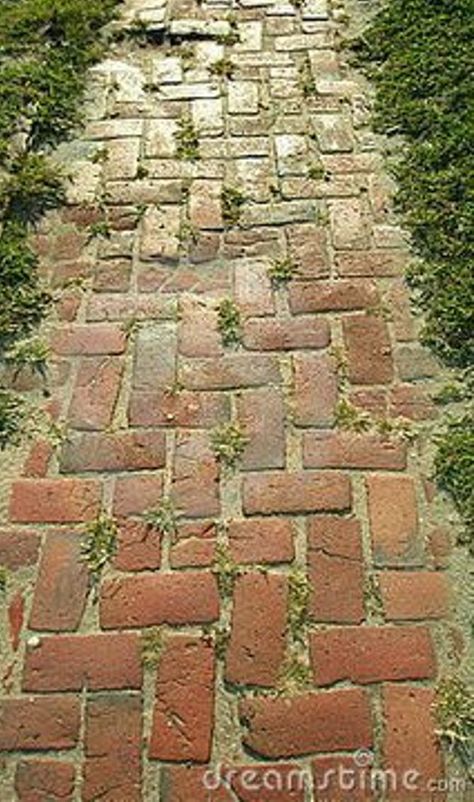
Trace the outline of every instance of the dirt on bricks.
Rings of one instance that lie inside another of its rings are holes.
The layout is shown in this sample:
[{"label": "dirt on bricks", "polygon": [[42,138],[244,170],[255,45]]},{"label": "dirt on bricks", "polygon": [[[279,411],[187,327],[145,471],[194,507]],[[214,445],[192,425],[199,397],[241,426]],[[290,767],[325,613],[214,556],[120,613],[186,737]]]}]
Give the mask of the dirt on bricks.
[{"label": "dirt on bricks", "polygon": [[[371,89],[348,66],[339,45],[343,16],[336,2],[126,0],[118,24],[123,33],[90,76],[84,132],[58,154],[73,175],[66,207],[45,217],[37,234],[43,276],[57,292],[55,312],[43,329],[51,347],[47,408],[55,423],[54,443],[44,432],[19,453],[6,483],[0,525],[0,562],[5,578],[0,594],[0,802],[442,802],[436,783],[445,770],[433,712],[434,687],[443,672],[445,628],[462,653],[461,637],[448,622],[454,601],[448,574],[449,537],[438,519],[425,451],[426,435],[437,416],[429,395],[439,373],[416,341],[418,329],[402,278],[409,250],[392,210],[392,183],[383,169],[383,141],[370,130]],[[393,771],[398,787],[370,790],[370,768]],[[90,234],[100,209],[105,230]]]}]

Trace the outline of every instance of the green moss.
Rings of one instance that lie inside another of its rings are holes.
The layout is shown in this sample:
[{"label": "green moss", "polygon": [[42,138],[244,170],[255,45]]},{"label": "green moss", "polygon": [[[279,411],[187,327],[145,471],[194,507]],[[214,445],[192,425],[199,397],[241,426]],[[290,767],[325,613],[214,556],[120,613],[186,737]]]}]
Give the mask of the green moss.
[{"label": "green moss", "polygon": [[0,595],[5,595],[7,587],[7,585],[8,573],[6,568],[2,566],[0,566]]},{"label": "green moss", "polygon": [[[407,273],[416,302],[425,314],[424,340],[451,368],[472,369],[474,353],[474,272],[472,268],[474,253],[474,169],[472,155],[474,132],[472,65],[472,42],[474,34],[474,19],[471,0],[389,0],[354,46],[355,61],[364,68],[376,86],[375,127],[380,133],[401,135],[405,142],[393,171],[399,187],[396,204],[404,224],[410,232],[416,259]],[[472,542],[474,440],[461,435],[473,424],[470,414],[448,424],[442,439],[436,465],[441,485],[450,492],[470,531],[466,537]]]},{"label": "green moss", "polygon": [[155,627],[142,633],[141,644],[141,657],[144,668],[153,670],[157,668],[159,664],[163,650],[164,645],[163,640],[163,633],[160,627]]},{"label": "green moss", "polygon": [[439,728],[438,733],[451,750],[455,753],[466,767],[472,779],[472,757],[474,750],[474,693],[460,677],[454,675],[443,678],[438,685],[435,700],[434,709]]},{"label": "green moss", "polygon": [[26,423],[27,415],[25,402],[15,393],[5,391],[0,389],[0,450],[3,450],[8,445],[17,445],[21,438]]},{"label": "green moss", "polygon": [[301,569],[294,568],[290,573],[288,579],[288,630],[292,639],[296,643],[302,641],[306,624],[307,624],[309,616],[309,605],[311,590],[309,582],[305,572]]}]

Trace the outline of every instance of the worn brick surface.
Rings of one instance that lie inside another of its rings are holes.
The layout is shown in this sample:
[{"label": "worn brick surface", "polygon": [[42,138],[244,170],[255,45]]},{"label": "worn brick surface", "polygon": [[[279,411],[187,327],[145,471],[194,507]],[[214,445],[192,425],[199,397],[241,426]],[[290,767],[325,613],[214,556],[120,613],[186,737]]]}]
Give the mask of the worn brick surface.
[{"label": "worn brick surface", "polygon": [[[182,0],[136,0],[120,7],[116,25],[143,31],[136,44],[119,32],[120,44],[90,71],[84,129],[56,155],[67,176],[67,205],[42,221],[31,239],[40,256],[39,277],[52,285],[56,302],[40,334],[52,351],[46,384],[22,371],[14,385],[44,407],[38,433],[20,450],[6,451],[0,493],[0,801],[97,802],[360,802],[379,802],[379,795],[338,787],[337,770],[352,768],[357,749],[374,748],[376,766],[418,769],[424,780],[442,771],[430,708],[443,654],[455,657],[463,650],[461,633],[445,623],[457,606],[448,569],[454,536],[430,485],[425,446],[440,414],[433,400],[440,368],[417,341],[422,321],[413,315],[404,272],[412,256],[393,210],[394,184],[384,166],[385,141],[370,129],[371,91],[340,52],[339,41],[348,34],[341,5],[321,0],[287,4],[271,0]],[[115,544],[96,541],[96,571],[88,570],[82,545],[88,525],[110,515],[118,526]],[[216,459],[214,434],[228,423],[240,429],[246,444],[232,469]],[[178,151],[179,130],[190,119],[197,130],[199,159]],[[206,789],[202,777],[219,765],[232,773],[227,783]],[[110,236],[90,237],[90,226],[106,218]],[[307,610],[299,617],[295,587],[307,592]],[[218,315],[223,300],[233,302],[234,321]],[[303,768],[305,789],[284,784]],[[358,28],[361,12],[353,2],[345,11]],[[325,790],[317,785],[324,771],[333,772]],[[413,439],[400,435],[410,423]],[[232,78],[219,74],[232,63]],[[235,342],[223,342],[231,326]],[[402,795],[383,802],[409,802]]]}]

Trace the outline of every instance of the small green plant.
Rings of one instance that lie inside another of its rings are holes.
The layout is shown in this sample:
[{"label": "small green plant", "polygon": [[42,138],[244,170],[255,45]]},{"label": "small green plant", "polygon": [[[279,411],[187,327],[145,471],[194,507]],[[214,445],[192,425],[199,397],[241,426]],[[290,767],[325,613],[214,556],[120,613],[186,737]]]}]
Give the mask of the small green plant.
[{"label": "small green plant", "polygon": [[149,170],[147,166],[141,162],[138,164],[136,176],[138,180],[146,178],[149,174]]},{"label": "small green plant", "polygon": [[213,450],[217,460],[223,464],[226,468],[235,469],[244,452],[249,441],[238,424],[227,423],[217,428],[211,433],[211,442]]},{"label": "small green plant", "polygon": [[232,597],[235,581],[242,572],[241,568],[234,562],[229,549],[227,545],[219,542],[216,547],[215,556],[212,571],[216,577],[219,591],[221,598],[226,599]]},{"label": "small green plant", "polygon": [[317,91],[310,60],[309,55],[306,55],[300,67],[299,78],[300,86],[304,97],[308,98],[316,94]]},{"label": "small green plant", "polygon": [[313,180],[320,180],[324,179],[325,175],[326,175],[324,167],[318,162],[315,162],[309,166],[308,171],[308,177]]},{"label": "small green plant", "polygon": [[230,346],[238,344],[241,340],[242,335],[241,330],[241,316],[239,308],[232,299],[225,299],[220,302],[218,309],[218,317],[217,324],[224,346]]},{"label": "small green plant", "polygon": [[160,627],[154,627],[141,634],[141,653],[142,663],[145,669],[149,669],[153,670],[158,667],[163,650],[163,633]]},{"label": "small green plant", "polygon": [[241,37],[238,28],[238,24],[235,15],[231,14],[226,18],[230,28],[228,32],[217,37],[217,43],[227,46],[233,46],[241,41]]},{"label": "small green plant", "polygon": [[93,164],[103,164],[107,162],[109,158],[109,150],[105,147],[101,147],[95,151],[92,155],[90,159]]},{"label": "small green plant", "polygon": [[310,688],[312,684],[312,672],[306,661],[304,655],[300,654],[296,649],[292,648],[287,655],[283,665],[278,684],[278,689],[280,693],[286,696],[296,695],[302,693]]},{"label": "small green plant", "polygon": [[178,129],[176,133],[177,149],[177,157],[186,161],[195,161],[200,158],[199,151],[199,137],[191,117],[189,116],[183,116],[178,123]]},{"label": "small green plant", "polygon": [[118,530],[117,525],[114,519],[104,514],[100,514],[96,519],[89,524],[86,528],[85,536],[81,545],[81,560],[87,564],[90,574],[92,585],[97,588],[103,570],[116,553],[117,547],[117,536]]},{"label": "small green plant", "polygon": [[144,519],[148,526],[154,529],[160,533],[175,538],[178,532],[178,513],[171,499],[169,498],[163,498],[157,508],[149,511],[144,514]]},{"label": "small green plant", "polygon": [[199,229],[193,224],[189,220],[185,220],[180,226],[179,233],[179,239],[180,243],[184,245],[186,243],[196,244],[199,239]]},{"label": "small green plant", "polygon": [[226,656],[228,646],[230,638],[230,631],[229,626],[224,625],[222,626],[215,625],[206,629],[204,628],[205,633],[211,638],[214,645],[215,653],[217,660],[224,660]]},{"label": "small green plant", "polygon": [[275,260],[268,271],[268,275],[272,283],[275,287],[280,287],[288,284],[293,279],[294,279],[298,272],[298,267],[290,257],[283,257],[285,258]]},{"label": "small green plant", "polygon": [[8,573],[6,568],[2,566],[0,566],[0,595],[5,595],[7,587],[7,581]]},{"label": "small green plant", "polygon": [[196,65],[196,57],[194,49],[192,45],[187,43],[182,43],[179,49],[179,56],[180,56],[183,69],[186,72],[192,70]]},{"label": "small green plant", "polygon": [[223,186],[221,196],[223,220],[226,227],[230,227],[238,224],[240,221],[242,209],[246,201],[245,197],[237,188],[230,186]]},{"label": "small green plant", "polygon": [[88,230],[89,234],[89,239],[100,238],[108,239],[111,235],[111,230],[110,225],[107,220],[101,220],[95,222],[90,225]]},{"label": "small green plant", "polygon": [[364,586],[364,597],[367,613],[379,617],[383,617],[384,611],[383,602],[378,577],[374,574],[369,574],[366,579]]},{"label": "small green plant", "polygon": [[225,57],[218,60],[211,65],[210,70],[211,74],[229,79],[233,76],[235,67],[231,59]]},{"label": "small green plant", "polygon": [[302,642],[305,628],[309,615],[309,605],[311,590],[310,584],[306,574],[302,569],[293,568],[289,574],[288,579],[288,630],[294,643]]},{"label": "small green plant", "polygon": [[372,420],[369,413],[361,410],[354,405],[346,398],[342,397],[337,403],[334,418],[334,422],[337,428],[357,433],[361,433],[369,431],[372,425]]},{"label": "small green plant", "polygon": [[471,779],[474,780],[474,772],[472,764],[472,759],[474,748],[474,693],[460,677],[453,675],[442,679],[437,688],[434,706],[435,715],[439,726],[438,734],[448,746],[450,750],[456,754],[466,768]]},{"label": "small green plant", "polygon": [[26,425],[27,417],[26,404],[24,400],[15,393],[0,389],[0,450],[3,450],[10,445],[14,446],[19,444]]},{"label": "small green plant", "polygon": [[20,341],[14,344],[10,350],[6,352],[4,357],[5,365],[13,370],[13,377],[15,380],[22,371],[27,370],[34,374],[39,374],[44,380],[47,370],[47,362],[50,352],[48,346],[43,342],[37,339],[29,339],[31,340]]},{"label": "small green plant", "polygon": [[469,546],[470,550],[474,553],[474,417],[471,411],[467,411],[463,416],[449,419],[443,430],[436,438],[438,449],[435,459],[435,474],[440,488],[450,494],[457,510],[465,524],[465,528],[460,537],[461,541]]}]

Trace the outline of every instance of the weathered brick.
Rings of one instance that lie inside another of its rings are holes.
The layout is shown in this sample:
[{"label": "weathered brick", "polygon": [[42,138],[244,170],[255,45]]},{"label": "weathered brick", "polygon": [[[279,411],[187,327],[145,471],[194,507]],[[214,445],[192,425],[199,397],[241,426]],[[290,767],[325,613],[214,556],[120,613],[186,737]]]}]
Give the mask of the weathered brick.
[{"label": "weathered brick", "polygon": [[292,525],[290,520],[279,517],[273,518],[256,518],[231,521],[228,526],[229,549],[236,563],[271,563],[290,562],[294,557],[294,549]]},{"label": "weathered brick", "polygon": [[277,360],[273,357],[268,355],[240,354],[229,354],[217,359],[203,359],[183,360],[180,367],[179,379],[187,389],[204,390],[219,390],[248,387],[272,384],[280,382],[280,375]]},{"label": "weathered brick", "polygon": [[62,479],[25,479],[16,481],[13,485],[10,503],[10,516],[13,521],[28,523],[65,523],[86,521],[95,517],[99,511],[101,499],[101,482],[94,480],[60,478]]},{"label": "weathered brick", "polygon": [[334,362],[327,354],[317,354],[297,354],[293,355],[294,373],[294,419],[297,426],[327,426],[332,424],[334,417],[338,394],[338,379]]},{"label": "weathered brick", "polygon": [[419,421],[429,420],[437,417],[439,411],[425,388],[416,385],[400,384],[391,388],[389,399],[389,411],[391,416],[406,418],[410,420]]},{"label": "weathered brick", "polygon": [[220,181],[201,179],[196,179],[192,184],[189,200],[189,210],[191,223],[199,229],[222,229],[223,225],[221,202],[221,197],[222,185]]},{"label": "weathered brick", "polygon": [[328,685],[344,680],[362,684],[377,682],[399,680],[415,680],[432,678],[436,672],[436,667],[433,646],[429,631],[424,627],[342,627],[312,633],[310,637],[311,659],[315,681],[319,685]]},{"label": "weathered brick", "polygon": [[238,766],[228,770],[234,773],[229,775],[230,784],[239,802],[255,802],[256,798],[261,802],[304,802],[305,796],[305,771],[296,764],[288,764],[280,763],[276,764],[266,763],[262,764],[250,764],[246,766]]},{"label": "weathered brick", "polygon": [[326,232],[324,228],[306,224],[304,225],[294,225],[287,228],[288,237],[289,243],[290,255],[298,268],[298,275],[304,278],[322,278],[329,275],[329,260],[327,250]]},{"label": "weathered brick", "polygon": [[171,546],[170,554],[170,564],[172,568],[176,568],[191,567],[195,568],[212,566],[215,561],[216,540],[206,540],[195,537],[190,537]]},{"label": "weathered brick", "polygon": [[303,463],[305,467],[316,468],[342,468],[404,470],[406,466],[406,445],[402,442],[392,440],[375,435],[328,431],[317,431],[305,432],[303,439]]},{"label": "weathered brick", "polygon": [[43,637],[37,647],[30,649],[27,653],[23,678],[23,690],[28,691],[77,691],[85,687],[90,690],[121,690],[127,688],[137,689],[141,687],[142,673],[140,650],[140,641],[138,635],[130,634],[103,634]]},{"label": "weathered brick", "polygon": [[75,776],[75,769],[73,763],[56,760],[22,760],[17,766],[15,777],[15,789],[19,802],[43,802],[47,800],[51,802],[72,802],[74,790]]},{"label": "weathered brick", "polygon": [[[219,785],[214,779],[213,768],[205,766],[194,766],[183,763],[179,765],[164,765],[162,768],[160,790],[160,802],[188,802],[192,800],[196,802],[233,802],[230,792],[223,783]],[[206,780],[214,789],[214,784],[219,786],[214,790],[206,788]]]},{"label": "weathered brick", "polygon": [[48,533],[44,542],[38,576],[36,583],[29,624],[31,629],[60,631],[77,630],[85,607],[88,590],[88,571],[86,565],[81,560],[81,539],[79,533],[58,531]]},{"label": "weathered brick", "polygon": [[199,297],[191,296],[184,296],[180,302],[180,319],[178,333],[178,349],[180,354],[190,357],[212,357],[222,355],[224,351],[220,333],[218,329],[218,318],[217,305]]},{"label": "weathered brick", "polygon": [[229,419],[230,415],[230,405],[229,400],[224,394],[217,392],[193,392],[189,391],[169,392],[159,390],[155,392],[137,392],[131,394],[128,414],[130,425],[139,427],[162,426],[184,428],[212,428]]},{"label": "weathered brick", "polygon": [[243,341],[246,348],[250,350],[260,351],[310,349],[326,347],[330,341],[330,329],[326,320],[319,320],[311,315],[302,315],[295,318],[284,319],[271,317],[263,318],[251,318],[245,321],[243,332]]},{"label": "weathered brick", "polygon": [[449,613],[450,600],[448,579],[444,573],[431,571],[387,571],[381,573],[379,580],[385,614],[389,620],[415,620],[436,619],[445,617]]},{"label": "weathered brick", "polygon": [[126,348],[126,337],[124,331],[117,326],[109,325],[78,325],[63,327],[53,332],[51,339],[52,350],[57,354],[69,356],[87,356],[109,354],[122,354]]},{"label": "weathered brick", "polygon": [[12,571],[24,566],[35,565],[38,559],[40,542],[38,533],[32,530],[14,529],[0,529],[0,565]]},{"label": "weathered brick", "polygon": [[278,698],[257,698],[242,700],[239,707],[241,719],[247,724],[247,731],[244,737],[244,744],[255,753],[265,758],[279,758],[292,757],[324,751],[330,752],[371,746],[372,740],[372,731],[369,701],[365,693],[359,689],[352,689],[328,692],[308,693],[288,699]]},{"label": "weathered brick", "polygon": [[25,597],[21,591],[17,591],[9,602],[7,611],[8,625],[8,631],[11,648],[16,653],[20,644],[21,631],[22,632],[24,622],[25,604]]},{"label": "weathered brick", "polygon": [[139,515],[158,506],[162,497],[163,489],[163,477],[157,473],[151,473],[149,474],[136,474],[129,476],[122,476],[117,478],[115,488],[113,503],[113,514],[119,517],[125,517],[131,515]]},{"label": "weathered brick", "polygon": [[276,685],[281,671],[286,645],[287,603],[288,599],[287,580],[282,575],[251,572],[238,578],[235,586],[231,633],[226,660],[226,679],[230,682],[256,686],[271,687]]},{"label": "weathered brick", "polygon": [[385,384],[390,382],[393,376],[393,367],[390,342],[387,326],[385,322],[374,315],[352,315],[344,318],[342,322],[344,339],[348,355],[348,374],[351,382],[358,384]]},{"label": "weathered brick", "polygon": [[285,427],[285,411],[282,395],[277,389],[269,388],[258,388],[242,392],[237,402],[237,412],[239,421],[249,441],[244,452],[242,462],[244,469],[270,468],[284,467],[286,452]]},{"label": "weathered brick", "polygon": [[337,249],[362,249],[368,247],[370,230],[369,227],[369,220],[365,210],[360,200],[356,198],[348,199],[334,199],[330,201],[329,206],[330,221],[333,245]]},{"label": "weathered brick", "polygon": [[78,742],[80,727],[80,707],[78,697],[71,695],[55,695],[49,696],[27,696],[0,700],[0,751],[42,751],[52,749],[73,749]]},{"label": "weathered brick", "polygon": [[368,491],[369,513],[375,564],[392,566],[415,565],[422,563],[422,549],[418,534],[418,514],[414,480],[407,476],[393,476],[380,474],[368,477],[366,481]]},{"label": "weathered brick", "polygon": [[152,731],[149,748],[150,758],[171,761],[183,761],[206,762],[210,759],[214,717],[214,689],[215,667],[213,648],[209,642],[199,638],[179,635],[168,638],[160,662],[157,674],[155,702]]},{"label": "weathered brick", "polygon": [[217,515],[219,511],[219,472],[215,457],[210,446],[209,436],[205,433],[193,431],[183,431],[178,434],[176,444],[172,485],[172,497],[177,507],[190,517],[203,517]]},{"label": "weathered brick", "polygon": [[119,570],[130,571],[154,570],[159,568],[161,563],[161,534],[153,527],[149,526],[146,522],[139,520],[126,519],[119,521],[117,545],[117,553],[113,560],[113,566]]},{"label": "weathered brick", "polygon": [[372,765],[363,766],[357,764],[364,762],[358,760],[358,752],[351,756],[336,755],[332,756],[319,756],[312,761],[312,770],[315,793],[315,802],[356,802],[375,802],[377,792],[371,789],[372,781],[371,777]]},{"label": "weathered brick", "polygon": [[176,326],[167,322],[142,328],[138,333],[135,343],[132,389],[142,392],[155,392],[159,389],[170,389],[175,385],[176,371],[175,359],[177,343]]},{"label": "weathered brick", "polygon": [[118,395],[123,368],[123,362],[122,357],[89,357],[82,360],[79,369],[68,414],[69,422],[73,428],[90,430],[103,429],[110,424]]},{"label": "weathered brick", "polygon": [[311,585],[310,610],[312,618],[321,622],[346,623],[360,623],[364,617],[364,571],[360,525],[356,519],[336,516],[319,516],[311,519],[308,536],[308,574]]},{"label": "weathered brick", "polygon": [[32,446],[29,454],[24,464],[22,475],[31,478],[43,478],[47,475],[50,462],[54,454],[55,450],[51,442],[46,440],[38,439]]},{"label": "weathered brick", "polygon": [[293,313],[297,314],[313,312],[347,311],[366,308],[376,303],[378,295],[376,287],[373,283],[362,280],[340,280],[332,282],[309,282],[297,281],[292,283],[289,290],[290,306]]},{"label": "weathered brick", "polygon": [[219,599],[215,580],[211,573],[194,571],[182,573],[165,573],[112,579],[103,582],[101,593],[100,614],[101,624],[104,629],[143,627],[167,623],[171,625],[207,623],[216,620],[219,614]]},{"label": "weathered brick", "polygon": [[244,509],[247,514],[299,513],[321,511],[343,511],[351,506],[351,488],[349,479],[340,473],[333,472],[329,474],[315,471],[292,473],[278,471],[249,474],[245,476],[243,487]]},{"label": "weathered brick", "polygon": [[[401,802],[405,800],[425,802],[428,781],[434,782],[443,777],[443,762],[439,743],[435,734],[436,726],[433,709],[434,694],[431,688],[389,685],[383,689],[383,707],[385,719],[385,733],[383,749],[383,768],[391,769],[398,779],[398,788],[389,795],[391,802]],[[411,787],[406,788],[401,780],[406,772],[410,772],[409,778]],[[442,800],[445,794],[434,798]],[[419,775],[414,780],[414,771]]]},{"label": "weathered brick", "polygon": [[339,275],[348,277],[363,276],[397,276],[402,272],[406,264],[406,255],[402,252],[398,250],[365,250],[358,250],[356,251],[338,252],[335,256],[335,261],[336,269]]},{"label": "weathered brick", "polygon": [[143,432],[122,431],[111,433],[98,433],[94,432],[71,436],[67,443],[62,448],[60,459],[61,471],[70,473],[79,472],[129,471],[160,468],[164,467],[166,452],[165,436],[163,432],[147,430]]},{"label": "weathered brick", "polygon": [[85,802],[93,802],[98,799],[106,799],[115,802],[122,800],[129,802],[141,802],[142,703],[140,697],[135,695],[114,695],[102,694],[88,700],[86,710],[86,724],[84,746],[85,759],[82,798]]}]

